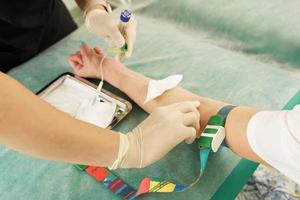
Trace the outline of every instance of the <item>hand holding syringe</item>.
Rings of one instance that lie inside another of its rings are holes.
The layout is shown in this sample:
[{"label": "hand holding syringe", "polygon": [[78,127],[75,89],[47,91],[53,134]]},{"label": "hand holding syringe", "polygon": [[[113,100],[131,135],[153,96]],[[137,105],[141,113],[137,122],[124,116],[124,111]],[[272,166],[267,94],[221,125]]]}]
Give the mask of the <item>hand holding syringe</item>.
[{"label": "hand holding syringe", "polygon": [[[119,28],[120,32],[125,38],[126,40],[126,27],[132,16],[132,12],[130,10],[126,9],[123,9],[120,15],[120,19]],[[126,54],[126,53],[128,50],[128,45],[126,41],[125,44],[120,48],[115,48],[111,49],[112,52],[117,53],[116,58],[117,60],[121,60]],[[102,65],[105,58],[105,53],[104,55],[101,59],[100,64],[101,76],[101,80],[97,88],[98,91],[101,91],[104,82],[103,71],[103,67]]]},{"label": "hand holding syringe", "polygon": [[[135,28],[133,29],[134,31],[129,31],[127,30],[130,25],[134,24],[134,27],[136,23],[128,23],[132,18],[132,11],[126,9],[121,12],[120,16],[119,29],[121,34],[127,39],[130,34],[131,40],[126,40],[125,44],[120,48],[112,48],[111,51],[115,53],[117,53],[116,58],[116,59],[120,60],[125,56],[127,57],[131,55],[134,41],[135,39]],[[69,60],[71,65],[73,65],[72,64],[78,68],[79,75],[82,72],[80,71],[86,69],[83,67],[86,63],[84,62],[90,62],[86,60],[84,60],[84,56],[80,56],[81,53],[81,55],[92,54],[98,54],[98,56],[96,56],[98,65],[97,69],[93,69],[97,72],[96,73],[102,75],[99,77],[101,80],[97,89],[99,92],[102,89],[104,80],[103,70],[103,66],[102,65],[104,61],[105,57],[105,53],[103,51],[96,48],[92,49],[88,48],[88,46],[83,43],[81,47],[80,46],[80,51],[72,55],[71,56]],[[132,28],[129,28],[129,30],[132,30]],[[100,73],[98,73],[98,70],[100,70]]]},{"label": "hand holding syringe", "polygon": [[[132,26],[133,25],[128,22],[131,20],[133,20],[133,15],[131,11],[127,9],[125,9],[121,11],[120,17],[119,28],[120,32],[123,36],[124,37],[126,42],[125,43],[121,48],[113,48],[109,50],[117,54],[116,57],[117,60],[121,60],[124,56],[129,57],[128,55],[131,55],[133,46],[133,42],[135,42],[131,40],[135,40],[135,31],[134,33],[127,30],[127,29],[131,30],[130,26]],[[132,34],[129,38],[128,34]]]},{"label": "hand holding syringe", "polygon": [[[125,56],[130,57],[132,53],[135,40],[136,36],[136,23],[135,19],[132,14],[132,12],[128,10],[124,10],[116,16],[116,12],[119,12],[119,10],[112,11],[107,3],[105,3],[102,5],[97,7],[92,5],[86,9],[84,16],[85,18],[85,24],[89,32],[93,33],[103,38],[108,44],[110,48],[118,54],[116,58],[120,59]],[[126,42],[127,45],[123,46]]]}]

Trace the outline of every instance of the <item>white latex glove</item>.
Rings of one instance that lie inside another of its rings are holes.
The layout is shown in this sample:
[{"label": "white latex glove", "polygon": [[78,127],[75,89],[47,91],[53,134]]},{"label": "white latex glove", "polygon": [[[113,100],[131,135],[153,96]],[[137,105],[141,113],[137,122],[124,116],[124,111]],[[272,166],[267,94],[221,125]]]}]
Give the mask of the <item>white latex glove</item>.
[{"label": "white latex glove", "polygon": [[[125,54],[126,57],[130,57],[132,53],[135,40],[136,36],[136,22],[134,16],[132,15],[130,20],[126,24],[124,31],[124,35],[122,35],[119,29],[119,25],[120,21],[119,17],[120,13],[112,13],[109,3],[105,3],[101,0],[94,0],[92,5],[87,8],[85,15],[85,24],[88,30],[88,31],[101,37],[107,42],[110,48],[121,48],[126,42],[128,46],[128,50]],[[117,55],[118,58],[121,58],[125,55]]]},{"label": "white latex glove", "polygon": [[199,131],[200,125],[199,126],[200,115],[197,108],[201,103],[197,101],[189,101],[185,102],[179,103],[164,107],[157,108],[154,112],[131,132],[125,135],[120,133],[120,141],[118,157],[111,167],[111,169],[122,168],[142,168],[150,165],[156,162],[166,155],[173,148],[184,140],[188,143],[192,143],[196,137],[196,132]]}]

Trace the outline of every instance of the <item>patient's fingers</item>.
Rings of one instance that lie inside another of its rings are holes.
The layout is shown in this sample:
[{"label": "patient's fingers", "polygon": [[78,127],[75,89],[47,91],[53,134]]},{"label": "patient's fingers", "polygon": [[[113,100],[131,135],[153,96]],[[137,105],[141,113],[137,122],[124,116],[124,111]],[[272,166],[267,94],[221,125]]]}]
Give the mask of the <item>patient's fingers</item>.
[{"label": "patient's fingers", "polygon": [[83,63],[81,55],[77,55],[73,54],[69,57],[69,60],[74,61],[72,62],[77,63],[83,65]]},{"label": "patient's fingers", "polygon": [[96,53],[97,54],[101,56],[104,56],[104,51],[101,49],[97,47],[95,47],[94,50]]},{"label": "patient's fingers", "polygon": [[83,65],[79,57],[77,56],[71,55],[68,60],[70,65],[74,68],[77,68],[78,69],[83,67]]},{"label": "patient's fingers", "polygon": [[81,54],[80,53],[79,51],[78,53],[76,53],[72,55],[71,55],[73,60],[83,65],[84,64],[82,58]]},{"label": "patient's fingers", "polygon": [[85,59],[89,58],[89,54],[90,56],[92,52],[92,50],[88,45],[84,43],[84,44],[81,45],[80,50],[81,55],[83,59]]},{"label": "patient's fingers", "polygon": [[69,60],[69,63],[72,67],[75,72],[78,70],[81,70],[79,69],[83,67],[79,64],[71,60]]}]

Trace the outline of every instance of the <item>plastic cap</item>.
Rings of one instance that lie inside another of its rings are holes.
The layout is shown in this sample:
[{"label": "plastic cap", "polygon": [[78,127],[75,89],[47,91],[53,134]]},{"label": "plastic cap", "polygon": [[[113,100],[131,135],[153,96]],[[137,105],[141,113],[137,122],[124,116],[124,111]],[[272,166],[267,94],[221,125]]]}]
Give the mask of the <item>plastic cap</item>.
[{"label": "plastic cap", "polygon": [[126,23],[130,20],[132,13],[130,10],[124,9],[126,10],[122,10],[120,17],[120,20],[125,23]]}]

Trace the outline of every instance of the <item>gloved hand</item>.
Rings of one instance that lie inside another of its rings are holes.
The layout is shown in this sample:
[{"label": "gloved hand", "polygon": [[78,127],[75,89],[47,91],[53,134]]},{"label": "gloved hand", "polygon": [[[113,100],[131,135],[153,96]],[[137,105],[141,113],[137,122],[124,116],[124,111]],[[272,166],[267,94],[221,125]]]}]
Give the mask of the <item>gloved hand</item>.
[{"label": "gloved hand", "polygon": [[188,101],[179,103],[164,107],[157,108],[152,114],[131,132],[125,135],[120,133],[120,140],[118,157],[111,167],[111,169],[122,168],[142,168],[148,166],[153,163],[156,162],[166,155],[169,151],[184,140],[188,143],[192,143],[196,137],[196,132],[199,131],[199,126],[200,115],[197,108],[201,103],[197,101]]},{"label": "gloved hand", "polygon": [[[87,28],[90,32],[99,36],[105,39],[108,44],[110,48],[121,48],[126,42],[128,46],[128,50],[125,54],[126,57],[130,57],[132,53],[135,40],[136,36],[136,22],[134,16],[132,15],[131,19],[127,22],[125,30],[125,35],[122,35],[119,29],[119,21],[120,21],[118,13],[113,13],[109,4],[102,0],[93,0],[90,4],[86,9],[84,13],[85,20],[85,24]],[[120,54],[121,55],[117,55],[117,58],[120,58],[124,55]]]}]

